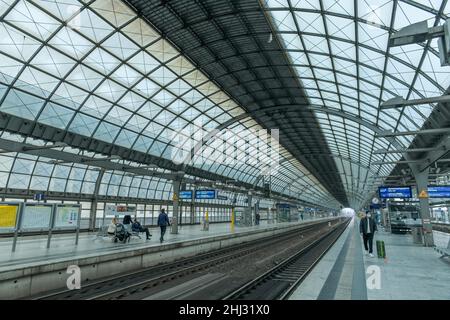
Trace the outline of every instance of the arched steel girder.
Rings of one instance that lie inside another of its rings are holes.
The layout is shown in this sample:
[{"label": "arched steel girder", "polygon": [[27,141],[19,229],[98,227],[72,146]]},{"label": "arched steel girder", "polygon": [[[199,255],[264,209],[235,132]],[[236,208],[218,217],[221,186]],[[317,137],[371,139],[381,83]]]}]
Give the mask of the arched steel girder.
[{"label": "arched steel girder", "polygon": [[[355,18],[348,15],[329,11],[325,11],[314,9],[306,9],[290,8],[290,10],[304,12],[320,14],[324,14],[337,17],[351,19],[357,22],[368,24],[379,28],[389,32],[395,32],[387,26],[365,19],[359,17]],[[208,18],[203,18],[191,21],[185,26],[190,28],[203,25],[205,22],[209,22],[214,19],[225,18],[229,16],[237,16],[243,12],[237,10],[229,13],[213,14],[208,14]],[[196,50],[203,47],[206,45],[213,45],[225,41],[241,39],[246,36],[252,37],[259,36],[268,36],[268,32],[253,32],[249,33],[242,33],[235,36],[224,37],[207,43],[202,43],[202,45],[195,47],[191,50]],[[258,13],[262,10],[266,12],[277,11],[288,11],[284,8],[264,8],[245,10],[244,12],[249,13],[253,12]],[[387,52],[362,44],[357,45],[385,55]],[[341,38],[335,36],[329,35],[329,39],[337,40],[349,43],[355,43],[349,39]],[[278,31],[275,33],[280,33],[293,34],[297,35],[298,31]],[[309,32],[303,32],[301,34],[319,36],[324,36],[320,34]],[[435,10],[431,11],[427,8],[426,10],[436,15],[440,13]],[[441,15],[441,19],[446,19],[446,15]],[[390,57],[401,60],[392,55],[387,55]],[[419,46],[425,46],[421,43],[418,43]],[[438,54],[433,48],[433,53]],[[223,58],[225,59],[233,56],[228,56]]]},{"label": "arched steel girder", "polygon": [[[299,104],[295,105],[286,105],[264,108],[250,114],[245,113],[226,121],[210,132],[192,148],[190,154],[185,159],[183,166],[183,168],[187,166],[190,161],[195,155],[207,142],[218,134],[222,130],[242,120],[259,114],[263,114],[267,112],[273,112],[292,109],[293,108],[298,108]],[[372,123],[359,117],[340,110],[326,108],[316,105],[304,105],[302,107],[314,112],[330,114],[356,122],[369,129],[379,134],[383,133],[385,131]],[[394,137],[386,137],[385,139],[392,144],[394,148],[400,150],[404,149],[403,145]],[[409,160],[409,155],[406,153],[403,154],[406,160]],[[364,167],[362,164],[356,163],[356,164]],[[261,179],[259,176],[257,182]],[[257,183],[254,184],[256,187]]]},{"label": "arched steel girder", "polygon": [[[347,119],[355,122],[369,129],[377,134],[381,134],[385,131],[376,125],[368,121],[344,111],[324,107],[317,105],[306,105],[292,104],[290,105],[282,105],[274,107],[268,107],[255,111],[250,114],[244,113],[236,117],[232,118],[218,126],[218,127],[211,131],[191,149],[191,153],[185,158],[184,166],[187,166],[190,161],[195,155],[208,141],[214,137],[221,131],[246,118],[253,118],[254,116],[263,115],[266,113],[282,111],[288,111],[293,108],[295,112],[304,110],[313,112],[329,114]],[[385,137],[384,139],[391,143],[396,150],[403,150],[405,147],[394,137]],[[297,110],[300,105],[303,110]],[[404,157],[408,156],[405,152]]]},{"label": "arched steel girder", "polygon": [[[307,51],[307,52],[332,58],[337,59],[341,59],[351,63],[358,64],[364,67],[380,73],[381,75],[383,71],[372,66],[366,65],[364,63],[360,63],[350,59],[334,55],[330,55],[319,52]],[[353,74],[348,73],[341,70],[335,70],[328,68],[323,67],[318,65],[313,68],[329,71],[335,72],[343,75],[358,79],[376,87],[381,88],[380,84],[375,83],[364,78],[358,77]],[[427,74],[422,71],[412,67],[413,70],[417,72],[425,78],[432,83],[438,88],[444,89],[434,80]],[[293,63],[288,65],[282,64],[273,64],[273,66],[280,67],[305,67],[309,68],[309,65],[305,65]],[[389,74],[388,77],[406,87],[410,87],[410,84],[399,78]],[[259,67],[244,68],[235,70],[234,69],[231,73],[240,72],[248,70],[256,70],[266,68],[263,66]],[[254,79],[246,81],[240,81],[235,84],[244,85],[249,84],[255,81]],[[425,97],[421,92],[414,88],[410,88],[420,97]],[[291,74],[286,76],[276,77],[277,81],[279,79],[292,79]],[[222,75],[214,77],[218,79],[221,77],[230,75],[230,73],[223,73]],[[382,88],[393,95],[397,95],[398,94],[386,88]],[[334,81],[327,80],[323,79],[318,80],[325,82],[334,83]],[[287,50],[287,52],[293,51],[294,52],[304,52],[300,50]],[[314,78],[309,78],[298,76],[299,79],[312,79]],[[256,93],[262,90],[253,91],[252,89],[251,93]],[[343,84],[339,84],[350,88],[350,86]],[[268,78],[266,80],[274,79],[276,78]],[[368,92],[367,94],[371,96]],[[376,97],[377,99],[380,97]]]},{"label": "arched steel girder", "polygon": [[[301,107],[309,111],[313,111],[318,113],[322,113],[329,114],[347,119],[355,122],[369,129],[378,134],[382,134],[385,130],[372,123],[371,122],[349,113],[344,111],[328,108],[322,106],[311,104],[313,105],[305,105]],[[273,112],[293,109],[299,107],[298,103],[297,105],[284,105],[272,107],[264,108],[257,111],[252,114],[257,114],[269,112]],[[394,137],[385,137],[395,148],[399,150],[404,149],[404,146]]]}]

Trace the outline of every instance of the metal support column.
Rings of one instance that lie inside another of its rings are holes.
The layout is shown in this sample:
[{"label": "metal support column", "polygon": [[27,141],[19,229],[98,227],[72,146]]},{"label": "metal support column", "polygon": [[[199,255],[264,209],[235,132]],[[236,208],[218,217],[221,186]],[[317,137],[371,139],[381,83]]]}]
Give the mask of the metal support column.
[{"label": "metal support column", "polygon": [[[424,246],[434,246],[434,243],[432,229],[430,213],[429,209],[428,188],[428,178],[429,172],[428,168],[422,171],[417,170],[417,167],[413,167],[413,172],[417,185],[417,193],[419,196],[420,209],[420,213],[423,225],[424,241]],[[427,196],[421,196],[419,195],[424,192],[425,192]]]},{"label": "metal support column", "polygon": [[179,196],[181,183],[181,179],[174,179],[173,182],[173,210],[172,223],[171,234],[178,234],[178,224],[179,204]]},{"label": "metal support column", "polygon": [[98,196],[99,190],[101,183],[105,170],[101,169],[97,178],[91,204],[90,216],[89,221],[89,229],[90,231],[94,231],[96,226],[96,215],[98,200]]},{"label": "metal support column", "polygon": [[195,196],[196,188],[194,185],[193,193],[190,206],[190,224],[195,224]]},{"label": "metal support column", "polygon": [[254,223],[254,216],[252,208],[252,193],[250,192],[248,192],[248,206],[251,218],[251,225],[255,224]]},{"label": "metal support column", "polygon": [[447,206],[447,211],[445,215],[444,213],[444,222],[446,223],[450,223],[450,206]]}]

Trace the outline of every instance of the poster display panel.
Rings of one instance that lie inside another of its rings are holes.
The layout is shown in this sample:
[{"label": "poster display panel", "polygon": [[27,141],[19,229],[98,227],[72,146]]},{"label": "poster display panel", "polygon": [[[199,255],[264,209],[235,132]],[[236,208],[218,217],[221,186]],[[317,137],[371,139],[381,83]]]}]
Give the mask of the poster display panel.
[{"label": "poster display panel", "polygon": [[35,204],[29,203],[25,203],[22,215],[21,223],[20,228],[21,230],[44,229],[49,229],[53,210],[53,205]]},{"label": "poster display panel", "polygon": [[8,231],[15,228],[19,214],[20,205],[17,203],[18,204],[6,203],[0,203],[0,232],[3,231]]},{"label": "poster display panel", "polygon": [[73,229],[77,227],[79,216],[80,218],[81,206],[79,205],[67,205],[61,204],[63,205],[57,205],[56,210],[54,226],[56,228],[66,228]]}]

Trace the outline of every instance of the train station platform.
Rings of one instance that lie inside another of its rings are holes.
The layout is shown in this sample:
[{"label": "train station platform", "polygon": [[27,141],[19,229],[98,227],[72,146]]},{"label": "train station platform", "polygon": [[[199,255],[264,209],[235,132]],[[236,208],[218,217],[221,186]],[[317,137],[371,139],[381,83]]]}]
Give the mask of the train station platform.
[{"label": "train station platform", "polygon": [[[359,219],[354,218],[342,235],[291,296],[290,300],[435,300],[450,299],[450,260],[431,247],[425,247],[414,243],[411,234],[393,234],[380,230],[375,234],[374,245],[374,258],[366,255],[361,237],[359,233]],[[434,232],[435,244],[440,247],[448,246],[450,235],[442,232]],[[375,240],[381,240],[385,241],[386,259],[377,258]]]},{"label": "train station platform", "polygon": [[68,276],[66,272],[68,266],[75,265],[80,267],[82,275],[82,282],[90,281],[104,277],[154,265],[165,262],[170,262],[182,257],[198,254],[243,242],[271,236],[321,221],[326,221],[331,218],[321,218],[288,223],[279,223],[269,224],[265,221],[261,221],[261,225],[249,227],[231,227],[230,223],[218,223],[210,224],[209,231],[203,231],[200,224],[179,226],[179,234],[171,234],[168,226],[163,244],[159,242],[160,233],[159,228],[151,228],[152,239],[147,241],[144,234],[143,239],[134,238],[128,243],[114,243],[108,238],[99,238],[94,234],[80,234],[78,245],[75,245],[75,234],[53,235],[49,250],[47,247],[47,236],[34,236],[19,238],[15,252],[11,252],[12,238],[0,239],[0,299],[12,299],[29,296],[42,292],[64,287]]}]

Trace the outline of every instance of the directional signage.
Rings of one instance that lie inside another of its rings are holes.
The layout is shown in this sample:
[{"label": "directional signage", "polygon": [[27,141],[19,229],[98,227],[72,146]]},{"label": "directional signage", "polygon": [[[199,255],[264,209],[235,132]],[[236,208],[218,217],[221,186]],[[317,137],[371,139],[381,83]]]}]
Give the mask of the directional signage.
[{"label": "directional signage", "polygon": [[384,187],[379,187],[379,194],[380,198],[412,198],[412,193],[411,186],[394,187],[390,187],[382,186]]},{"label": "directional signage", "polygon": [[180,191],[179,196],[180,199],[192,199],[192,194],[193,194],[192,190],[183,190],[185,191]]},{"label": "directional signage", "polygon": [[196,190],[195,193],[195,199],[215,199],[216,197],[216,190]]},{"label": "directional signage", "polygon": [[38,194],[34,194],[34,200],[39,201],[43,201],[45,196],[43,195],[45,194],[39,193]]},{"label": "directional signage", "polygon": [[450,186],[428,186],[428,196],[431,198],[450,198]]}]

